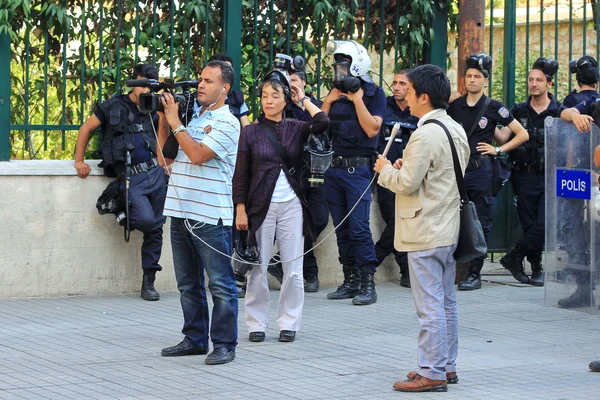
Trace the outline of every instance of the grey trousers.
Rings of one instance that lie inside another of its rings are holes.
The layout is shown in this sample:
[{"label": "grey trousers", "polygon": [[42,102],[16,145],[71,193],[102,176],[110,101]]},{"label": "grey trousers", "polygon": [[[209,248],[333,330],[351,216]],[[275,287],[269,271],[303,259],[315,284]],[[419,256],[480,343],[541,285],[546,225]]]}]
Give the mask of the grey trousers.
[{"label": "grey trousers", "polygon": [[421,251],[408,252],[408,258],[411,286],[420,327],[417,355],[419,370],[419,374],[430,379],[445,380],[447,372],[455,372],[458,346],[458,315],[455,288],[456,262],[452,255],[456,249],[456,245],[442,247]]}]

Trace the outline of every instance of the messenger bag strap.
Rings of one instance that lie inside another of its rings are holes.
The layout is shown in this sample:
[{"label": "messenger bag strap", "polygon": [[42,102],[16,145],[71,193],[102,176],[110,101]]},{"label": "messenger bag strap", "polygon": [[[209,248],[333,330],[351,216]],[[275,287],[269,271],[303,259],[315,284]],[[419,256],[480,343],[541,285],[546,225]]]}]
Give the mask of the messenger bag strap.
[{"label": "messenger bag strap", "polygon": [[295,172],[295,169],[289,165],[289,160],[284,149],[277,139],[272,128],[262,123],[259,123],[259,128],[263,130],[266,133],[267,137],[274,147],[283,162],[284,173],[289,176],[292,177]]},{"label": "messenger bag strap", "polygon": [[448,130],[444,124],[438,120],[434,119],[430,119],[426,121],[425,120],[424,124],[433,123],[439,125],[445,132],[449,142],[451,149],[456,179],[460,195],[461,200],[461,204],[465,204],[469,201],[466,190],[466,186],[464,181],[464,177],[461,168],[457,153],[454,142]]}]

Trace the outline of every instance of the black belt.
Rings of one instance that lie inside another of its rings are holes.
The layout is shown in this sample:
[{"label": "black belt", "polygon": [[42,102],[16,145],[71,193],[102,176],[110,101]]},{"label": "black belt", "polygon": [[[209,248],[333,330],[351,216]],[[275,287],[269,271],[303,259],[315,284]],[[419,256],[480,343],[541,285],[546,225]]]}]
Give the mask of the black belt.
[{"label": "black belt", "polygon": [[478,169],[482,167],[490,164],[493,162],[492,157],[485,155],[474,155],[472,156],[471,156],[467,165],[466,171],[470,171]]},{"label": "black belt", "polygon": [[544,174],[545,172],[543,167],[540,169],[538,166],[534,165],[524,165],[518,166],[520,165],[515,165],[514,170],[516,172],[524,172],[536,174]]},{"label": "black belt", "polygon": [[347,156],[347,157],[342,156],[338,156],[333,158],[331,163],[331,167],[336,168],[345,168],[361,166],[372,166],[372,161],[370,157]]},{"label": "black belt", "polygon": [[154,168],[159,165],[159,164],[156,158],[152,158],[152,159],[146,161],[138,164],[134,166],[132,166],[132,174],[135,175],[145,172],[146,172]]}]

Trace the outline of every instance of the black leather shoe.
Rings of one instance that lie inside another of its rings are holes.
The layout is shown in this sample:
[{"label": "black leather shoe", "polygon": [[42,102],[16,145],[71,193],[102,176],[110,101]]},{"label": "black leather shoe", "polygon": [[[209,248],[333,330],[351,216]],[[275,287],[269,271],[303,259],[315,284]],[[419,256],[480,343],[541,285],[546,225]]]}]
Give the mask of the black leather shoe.
[{"label": "black leather shoe", "polygon": [[280,333],[279,338],[279,342],[294,342],[296,333],[295,331],[286,330],[282,330]]},{"label": "black leather shoe", "polygon": [[230,350],[225,347],[221,346],[214,349],[213,352],[208,355],[205,360],[205,364],[210,365],[217,365],[229,363],[235,359],[235,351]]},{"label": "black leather shoe", "polygon": [[361,276],[361,283],[360,292],[357,296],[353,298],[352,303],[354,305],[369,305],[375,303],[377,300],[377,294],[375,290],[374,275],[373,273],[369,273],[363,272]]},{"label": "black leather shoe", "polygon": [[565,309],[585,307],[590,307],[593,303],[589,289],[583,288],[577,288],[577,290],[570,296],[566,298],[558,300],[558,306]]},{"label": "black leather shoe", "polygon": [[327,298],[335,300],[344,299],[348,299],[353,298],[360,293],[360,271],[356,270],[352,270],[347,273],[345,271],[345,278],[343,283],[338,287],[336,291],[327,294]]},{"label": "black leather shoe", "polygon": [[529,284],[536,286],[544,286],[544,277],[543,270],[541,269],[535,269],[533,270],[529,280]]},{"label": "black leather shoe", "polygon": [[310,293],[318,292],[319,288],[319,282],[318,277],[314,276],[315,277],[307,277],[305,281],[304,287],[304,291]]},{"label": "black leather shoe", "polygon": [[507,269],[508,269],[516,280],[520,282],[525,284],[529,283],[529,277],[525,274],[522,261],[522,258],[515,256],[510,252],[500,259],[500,263]]},{"label": "black leather shoe", "polygon": [[482,287],[480,275],[479,273],[471,272],[464,281],[460,282],[458,286],[458,290],[463,291],[470,291],[479,289]]},{"label": "black leather shoe", "polygon": [[282,284],[283,276],[283,271],[281,262],[276,262],[278,261],[273,258],[270,260],[270,264],[277,263],[273,265],[269,265],[267,269],[268,273],[275,277],[280,284]]},{"label": "black leather shoe", "polygon": [[148,301],[157,301],[160,299],[160,295],[156,290],[154,286],[156,270],[144,269],[143,274],[143,278],[141,290],[141,298]]},{"label": "black leather shoe", "polygon": [[595,372],[600,372],[600,360],[598,361],[592,361],[589,365],[589,367],[590,371]]},{"label": "black leather shoe", "polygon": [[186,337],[183,341],[178,344],[174,346],[165,348],[161,350],[161,355],[167,357],[172,357],[192,355],[200,355],[207,354],[209,349],[208,347],[196,346]]},{"label": "black leather shoe", "polygon": [[411,288],[410,278],[408,274],[402,274],[400,280],[400,286],[407,288]]},{"label": "black leather shoe", "polygon": [[250,332],[249,335],[249,341],[252,342],[264,342],[265,338],[265,332]]}]

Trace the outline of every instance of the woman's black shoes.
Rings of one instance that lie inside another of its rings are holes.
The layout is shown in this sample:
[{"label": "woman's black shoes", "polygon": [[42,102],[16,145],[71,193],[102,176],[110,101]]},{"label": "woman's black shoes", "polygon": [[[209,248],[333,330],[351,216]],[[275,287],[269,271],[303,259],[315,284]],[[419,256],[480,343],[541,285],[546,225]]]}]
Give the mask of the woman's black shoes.
[{"label": "woman's black shoes", "polygon": [[265,332],[250,332],[249,335],[249,341],[252,342],[264,342],[265,338]]},{"label": "woman's black shoes", "polygon": [[279,342],[293,342],[295,339],[296,332],[294,331],[286,330],[282,330],[280,333],[279,338]]}]

